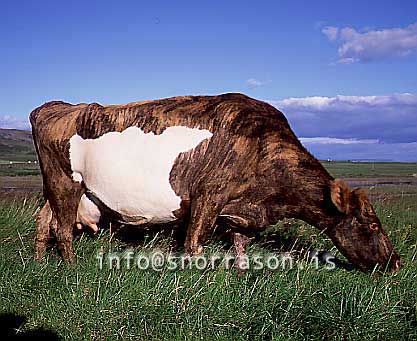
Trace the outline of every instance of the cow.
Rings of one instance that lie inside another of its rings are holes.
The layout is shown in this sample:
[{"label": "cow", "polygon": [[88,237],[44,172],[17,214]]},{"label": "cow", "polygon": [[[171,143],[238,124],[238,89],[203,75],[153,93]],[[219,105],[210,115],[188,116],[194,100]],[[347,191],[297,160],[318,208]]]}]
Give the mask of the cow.
[{"label": "cow", "polygon": [[214,96],[185,96],[131,103],[123,105],[73,104],[56,101],[44,104],[30,113],[33,136],[43,179],[43,191],[46,202],[38,217],[35,247],[35,258],[40,259],[45,252],[49,231],[54,231],[63,259],[71,262],[74,257],[72,246],[74,224],[86,224],[95,229],[100,216],[110,216],[121,223],[142,226],[176,223],[186,231],[185,250],[191,255],[199,254],[218,223],[232,230],[237,256],[242,255],[252,232],[260,231],[284,218],[300,219],[324,232],[345,257],[361,270],[371,270],[378,266],[389,271],[396,271],[400,266],[400,259],[382,226],[365,192],[360,189],[350,189],[343,181],[333,178],[320,163],[303,146],[295,135],[283,113],[267,103],[253,99],[242,94],[231,93]]}]

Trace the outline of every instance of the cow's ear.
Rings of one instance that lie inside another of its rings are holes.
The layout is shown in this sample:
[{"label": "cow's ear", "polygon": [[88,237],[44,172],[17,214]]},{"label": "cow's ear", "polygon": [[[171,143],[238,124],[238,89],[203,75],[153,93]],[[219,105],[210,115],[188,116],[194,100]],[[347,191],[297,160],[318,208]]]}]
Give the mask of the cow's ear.
[{"label": "cow's ear", "polygon": [[351,193],[349,188],[346,183],[341,180],[337,179],[331,182],[331,198],[332,202],[341,213],[343,213],[347,214],[349,211],[349,207],[350,195]]}]

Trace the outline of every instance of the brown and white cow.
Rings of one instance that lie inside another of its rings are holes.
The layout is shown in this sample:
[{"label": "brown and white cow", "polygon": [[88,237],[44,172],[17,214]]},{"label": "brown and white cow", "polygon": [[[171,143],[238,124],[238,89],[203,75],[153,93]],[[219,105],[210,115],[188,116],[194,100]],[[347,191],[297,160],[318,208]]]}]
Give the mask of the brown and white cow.
[{"label": "brown and white cow", "polygon": [[142,225],[176,222],[183,225],[187,232],[185,248],[191,254],[198,254],[217,223],[225,224],[234,231],[236,248],[241,253],[247,241],[246,235],[253,231],[260,231],[286,217],[301,219],[323,231],[346,257],[361,269],[371,269],[378,265],[396,271],[400,262],[366,195],[360,190],[350,190],[341,180],[335,180],[301,144],[291,129],[284,115],[271,105],[240,94],[226,94],[216,96],[179,97],[120,105],[103,106],[95,103],[74,105],[62,102],[50,102],[34,110],[30,116],[33,134],[44,182],[44,195],[47,201],[38,218],[36,244],[36,255],[39,259],[44,253],[50,228],[55,231],[59,247],[65,260],[73,260],[72,229],[76,223],[89,225],[94,229],[101,213],[96,206],[97,201],[120,222]]}]

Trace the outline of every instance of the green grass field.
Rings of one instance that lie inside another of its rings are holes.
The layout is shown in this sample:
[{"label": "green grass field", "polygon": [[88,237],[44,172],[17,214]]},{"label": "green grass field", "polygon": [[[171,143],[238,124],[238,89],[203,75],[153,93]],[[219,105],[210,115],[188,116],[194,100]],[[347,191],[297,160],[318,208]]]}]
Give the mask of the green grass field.
[{"label": "green grass field", "polygon": [[[382,162],[378,163],[368,162],[354,162],[332,161],[333,162],[322,161],[322,163],[328,171],[336,177],[353,178],[369,178],[382,177],[387,178],[408,177],[417,176],[417,163],[396,163]],[[34,164],[21,163],[13,167],[9,167],[10,160],[0,160],[0,176],[12,176],[35,175],[39,174],[39,169],[38,165]]]},{"label": "green grass field", "polygon": [[417,176],[417,163],[407,163],[385,162],[343,162],[339,161],[335,162],[330,162],[322,161],[322,163],[328,171],[336,177],[353,177],[351,178],[364,177],[368,178],[371,177],[401,177],[405,176],[407,177],[415,175]]},{"label": "green grass field", "polygon": [[[50,330],[67,339],[111,340],[116,339],[188,340],[265,339],[288,340],[323,339],[358,339],[417,340],[417,263],[417,191],[415,187],[379,187],[371,189],[376,209],[404,263],[402,270],[394,275],[371,274],[341,269],[329,270],[322,264],[317,270],[305,259],[305,250],[311,247],[330,250],[337,254],[331,243],[316,230],[301,222],[287,221],[270,228],[259,241],[250,245],[249,254],[270,252],[266,247],[272,235],[280,239],[275,245],[281,251],[292,251],[304,269],[297,267],[290,270],[250,270],[240,277],[235,270],[226,270],[220,267],[213,270],[147,271],[134,268],[110,269],[106,266],[100,271],[96,255],[101,251],[132,249],[136,252],[159,249],[168,251],[170,246],[169,233],[150,233],[132,243],[119,239],[107,230],[94,237],[83,233],[74,243],[77,256],[76,264],[68,266],[61,261],[54,247],[49,251],[45,262],[39,264],[32,261],[35,225],[34,216],[39,208],[40,199],[34,195],[5,196],[0,203],[0,314],[14,314],[27,317],[27,322],[20,327],[23,332],[41,327]],[[366,170],[350,169],[349,164],[335,170],[336,176],[370,172]],[[228,251],[224,241],[218,240],[209,246],[207,252]],[[408,163],[403,169],[396,165],[383,167],[391,172],[397,167],[401,176],[414,170]]]},{"label": "green grass field", "polygon": [[40,174],[39,165],[35,164],[22,163],[9,165],[9,161],[5,161],[1,162],[3,160],[0,160],[0,177],[5,176],[14,176],[18,177],[25,176],[39,175]]}]

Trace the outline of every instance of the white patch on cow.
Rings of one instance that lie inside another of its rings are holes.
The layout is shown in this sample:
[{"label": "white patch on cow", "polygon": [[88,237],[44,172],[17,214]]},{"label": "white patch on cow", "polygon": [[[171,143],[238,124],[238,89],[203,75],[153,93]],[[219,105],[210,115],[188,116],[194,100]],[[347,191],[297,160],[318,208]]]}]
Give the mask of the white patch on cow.
[{"label": "white patch on cow", "polygon": [[176,220],[172,212],[180,208],[181,199],[174,192],[169,181],[169,176],[175,160],[180,153],[193,149],[202,141],[212,136],[211,132],[207,130],[194,129],[182,126],[167,127],[162,134],[144,133],[139,127],[130,127],[122,132],[110,132],[96,139],[85,139],[75,134],[70,140],[70,159],[74,181],[84,181],[87,188],[91,191],[106,205],[123,216],[140,221],[159,223]]}]

